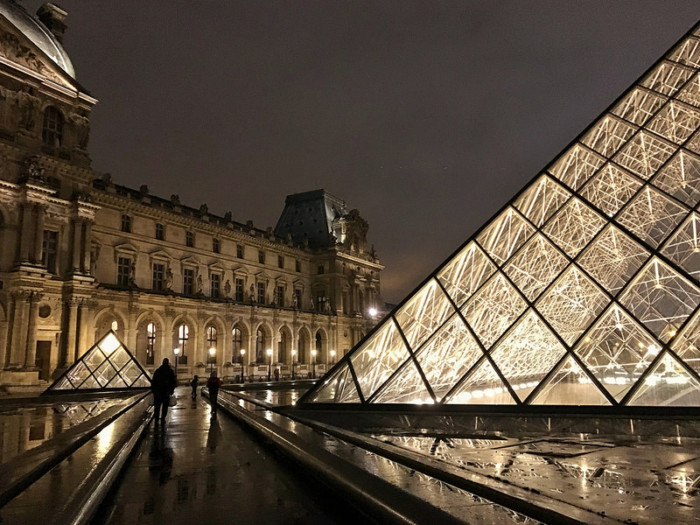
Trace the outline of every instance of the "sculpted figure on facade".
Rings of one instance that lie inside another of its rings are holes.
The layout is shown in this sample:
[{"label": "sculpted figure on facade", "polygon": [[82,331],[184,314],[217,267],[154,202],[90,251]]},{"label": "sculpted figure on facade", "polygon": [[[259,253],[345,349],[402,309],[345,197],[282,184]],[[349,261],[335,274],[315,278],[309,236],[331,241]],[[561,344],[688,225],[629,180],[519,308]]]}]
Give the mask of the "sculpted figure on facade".
[{"label": "sculpted figure on facade", "polygon": [[73,125],[77,147],[84,150],[87,149],[89,141],[90,123],[87,117],[78,113],[73,112],[70,116],[70,120]]},{"label": "sculpted figure on facade", "polygon": [[165,276],[165,287],[166,291],[172,291],[173,281],[173,273],[170,266],[168,266]]},{"label": "sculpted figure on facade", "polygon": [[232,288],[230,281],[230,280],[227,279],[225,284],[224,287],[224,296],[225,298],[229,298],[231,294]]},{"label": "sculpted figure on facade", "polygon": [[39,104],[39,100],[32,92],[32,88],[24,85],[19,92],[17,92],[16,98],[20,116],[19,123],[19,128],[30,132],[34,129],[36,121],[36,112]]}]

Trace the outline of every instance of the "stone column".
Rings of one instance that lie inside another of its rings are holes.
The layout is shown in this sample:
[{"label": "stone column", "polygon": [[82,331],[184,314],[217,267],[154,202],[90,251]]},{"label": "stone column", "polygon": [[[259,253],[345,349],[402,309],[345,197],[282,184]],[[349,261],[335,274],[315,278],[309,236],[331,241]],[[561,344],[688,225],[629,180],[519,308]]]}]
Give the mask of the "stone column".
[{"label": "stone column", "polygon": [[24,367],[28,369],[34,369],[36,366],[36,355],[37,331],[38,303],[42,296],[43,295],[35,292],[31,294],[29,301],[29,313],[27,333],[27,344],[26,349]]},{"label": "stone column", "polygon": [[82,219],[77,218],[73,220],[73,250],[72,263],[73,273],[79,273],[81,266],[81,241]]},{"label": "stone column", "polygon": [[68,308],[68,332],[66,340],[66,365],[71,365],[75,362],[76,356],[76,343],[77,325],[78,303],[77,299],[70,299],[67,304]]},{"label": "stone column", "polygon": [[43,240],[43,235],[45,219],[45,214],[46,208],[42,205],[36,205],[36,226],[34,235],[33,262],[36,264],[40,264],[42,260]]},{"label": "stone column", "polygon": [[0,370],[4,369],[8,362],[11,351],[11,343],[10,336],[11,338],[10,324],[14,316],[15,306],[14,300],[10,300],[6,314],[6,319],[2,328],[2,332],[0,332]]},{"label": "stone column", "polygon": [[25,262],[30,260],[30,254],[33,247],[32,206],[30,203],[23,204],[22,217],[22,223],[20,245],[19,262]]},{"label": "stone column", "polygon": [[26,321],[28,305],[29,293],[24,291],[18,291],[13,294],[15,305],[14,310],[12,334],[10,354],[10,359],[8,365],[9,368],[19,368],[24,361],[22,354],[26,347],[27,336]]},{"label": "stone column", "polygon": [[88,306],[86,301],[82,301],[79,305],[79,317],[78,340],[78,356],[84,355],[90,347],[88,340]]},{"label": "stone column", "polygon": [[91,250],[92,228],[92,221],[86,220],[84,222],[83,245],[83,255],[82,272],[86,275],[90,275],[91,265]]}]

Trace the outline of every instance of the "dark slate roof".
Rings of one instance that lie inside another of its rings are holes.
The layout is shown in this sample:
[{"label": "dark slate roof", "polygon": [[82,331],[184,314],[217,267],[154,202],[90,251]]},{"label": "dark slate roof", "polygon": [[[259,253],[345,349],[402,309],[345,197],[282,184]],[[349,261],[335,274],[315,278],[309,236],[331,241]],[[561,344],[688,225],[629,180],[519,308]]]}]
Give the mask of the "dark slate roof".
[{"label": "dark slate roof", "polygon": [[320,189],[311,191],[287,196],[284,209],[275,228],[275,236],[284,237],[291,235],[295,244],[303,244],[308,241],[309,246],[314,249],[327,247],[336,243],[336,239],[332,232],[332,225],[334,220],[343,216],[347,213],[344,201]]}]

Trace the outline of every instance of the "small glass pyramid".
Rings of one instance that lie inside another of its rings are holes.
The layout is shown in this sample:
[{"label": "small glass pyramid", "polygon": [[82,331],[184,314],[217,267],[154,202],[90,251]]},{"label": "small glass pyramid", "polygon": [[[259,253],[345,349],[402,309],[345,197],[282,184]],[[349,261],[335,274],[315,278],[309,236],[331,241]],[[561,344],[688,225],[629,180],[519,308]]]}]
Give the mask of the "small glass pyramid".
[{"label": "small glass pyramid", "polygon": [[700,27],[699,23],[497,214],[457,250],[298,402],[307,403],[481,405],[700,406],[700,312]]},{"label": "small glass pyramid", "polygon": [[120,390],[136,388],[149,388],[151,380],[148,374],[123,344],[112,330],[103,337],[52,384],[44,393],[51,393],[81,390]]}]

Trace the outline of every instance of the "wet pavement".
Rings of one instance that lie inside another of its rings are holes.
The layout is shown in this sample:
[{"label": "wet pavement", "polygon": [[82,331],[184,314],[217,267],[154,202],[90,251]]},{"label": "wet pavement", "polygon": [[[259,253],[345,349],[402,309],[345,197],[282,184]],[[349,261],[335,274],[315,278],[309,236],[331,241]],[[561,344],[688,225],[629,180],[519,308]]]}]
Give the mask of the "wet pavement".
[{"label": "wet pavement", "polygon": [[240,390],[239,393],[243,396],[261,401],[274,406],[289,405],[293,405],[309,388],[291,388],[289,389],[258,389]]},{"label": "wet pavement", "polygon": [[364,523],[363,518],[341,505],[322,488],[275,456],[240,425],[223,413],[213,420],[208,402],[200,397],[195,401],[190,400],[188,388],[182,387],[177,390],[178,406],[170,408],[166,424],[158,429],[151,425],[118,483],[115,492],[107,499],[94,523],[123,524],[179,523],[302,524],[337,524]]}]

